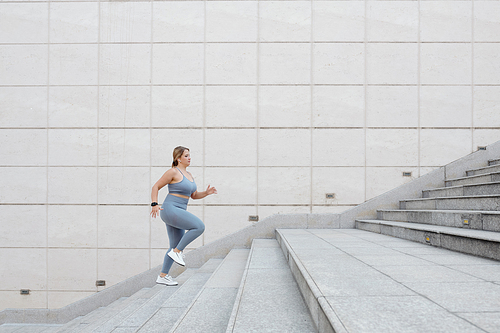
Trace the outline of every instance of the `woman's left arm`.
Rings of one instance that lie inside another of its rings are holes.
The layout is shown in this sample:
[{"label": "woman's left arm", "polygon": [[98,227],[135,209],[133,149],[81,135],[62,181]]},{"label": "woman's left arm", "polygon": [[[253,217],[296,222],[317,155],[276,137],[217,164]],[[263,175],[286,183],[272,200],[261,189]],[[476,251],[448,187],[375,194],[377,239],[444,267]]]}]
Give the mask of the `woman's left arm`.
[{"label": "woman's left arm", "polygon": [[191,196],[192,199],[202,199],[209,195],[213,194],[217,194],[217,191],[215,187],[211,187],[209,184],[206,190],[206,191],[201,192],[195,191]]}]

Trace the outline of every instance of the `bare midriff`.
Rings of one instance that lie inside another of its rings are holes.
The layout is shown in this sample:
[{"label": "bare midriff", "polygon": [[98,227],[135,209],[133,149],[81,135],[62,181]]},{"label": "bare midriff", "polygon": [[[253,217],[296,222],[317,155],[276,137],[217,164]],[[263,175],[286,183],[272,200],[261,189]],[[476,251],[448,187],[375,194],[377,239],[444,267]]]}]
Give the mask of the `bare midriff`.
[{"label": "bare midriff", "polygon": [[191,198],[187,196],[174,193],[169,193],[169,195],[171,195],[187,199]]}]

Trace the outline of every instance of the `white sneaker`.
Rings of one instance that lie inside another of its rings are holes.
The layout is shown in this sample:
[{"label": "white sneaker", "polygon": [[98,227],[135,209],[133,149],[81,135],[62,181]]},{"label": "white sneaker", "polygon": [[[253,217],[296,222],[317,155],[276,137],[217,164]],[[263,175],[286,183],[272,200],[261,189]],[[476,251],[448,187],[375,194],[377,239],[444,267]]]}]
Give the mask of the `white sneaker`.
[{"label": "white sneaker", "polygon": [[178,253],[173,251],[173,249],[168,252],[168,256],[172,258],[176,263],[182,266],[185,266],[185,263],[183,259],[183,255],[182,252],[180,252]]},{"label": "white sneaker", "polygon": [[158,277],[156,281],[157,284],[163,284],[169,286],[174,286],[178,285],[178,282],[173,280],[169,275],[167,275],[163,277],[158,276]]}]

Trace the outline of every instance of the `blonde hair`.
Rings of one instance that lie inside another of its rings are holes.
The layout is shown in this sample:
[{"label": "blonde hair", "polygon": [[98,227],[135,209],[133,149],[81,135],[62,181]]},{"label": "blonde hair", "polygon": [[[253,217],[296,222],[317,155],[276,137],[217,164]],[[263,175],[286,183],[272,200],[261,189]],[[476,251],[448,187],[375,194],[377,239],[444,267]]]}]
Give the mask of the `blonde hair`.
[{"label": "blonde hair", "polygon": [[173,151],[173,158],[172,167],[176,167],[178,164],[178,160],[183,154],[185,150],[188,150],[189,152],[189,148],[181,146],[177,146]]}]

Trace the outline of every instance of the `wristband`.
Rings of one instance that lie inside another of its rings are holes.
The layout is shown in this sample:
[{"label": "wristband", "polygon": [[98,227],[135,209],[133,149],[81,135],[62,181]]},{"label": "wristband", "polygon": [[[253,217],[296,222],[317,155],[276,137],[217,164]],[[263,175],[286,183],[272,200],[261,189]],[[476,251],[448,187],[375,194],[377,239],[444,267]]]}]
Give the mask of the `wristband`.
[{"label": "wristband", "polygon": [[156,206],[159,204],[157,202],[153,202],[152,201],[151,206]]}]

